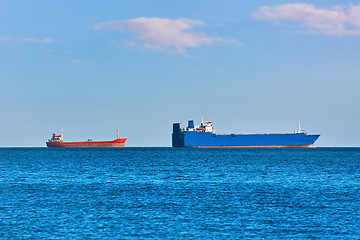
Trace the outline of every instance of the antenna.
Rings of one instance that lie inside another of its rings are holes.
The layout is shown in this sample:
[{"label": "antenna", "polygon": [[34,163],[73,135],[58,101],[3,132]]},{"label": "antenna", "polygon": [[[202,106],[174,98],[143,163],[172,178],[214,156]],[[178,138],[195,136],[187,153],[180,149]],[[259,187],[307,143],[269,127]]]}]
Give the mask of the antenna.
[{"label": "antenna", "polygon": [[119,139],[119,129],[115,129],[117,130],[117,139]]}]

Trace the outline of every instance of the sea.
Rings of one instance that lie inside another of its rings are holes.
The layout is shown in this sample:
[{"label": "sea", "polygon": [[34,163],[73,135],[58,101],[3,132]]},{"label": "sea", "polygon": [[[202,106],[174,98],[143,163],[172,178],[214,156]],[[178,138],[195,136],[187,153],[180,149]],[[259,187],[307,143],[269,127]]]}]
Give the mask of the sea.
[{"label": "sea", "polygon": [[0,148],[0,239],[360,239],[360,148],[273,149],[201,149],[155,148],[88,149],[23,148]]}]

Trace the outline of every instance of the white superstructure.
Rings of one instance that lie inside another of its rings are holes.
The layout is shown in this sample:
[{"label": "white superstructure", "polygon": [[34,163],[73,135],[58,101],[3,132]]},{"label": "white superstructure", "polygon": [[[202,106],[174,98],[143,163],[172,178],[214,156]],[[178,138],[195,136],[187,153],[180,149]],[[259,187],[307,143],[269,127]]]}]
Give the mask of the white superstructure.
[{"label": "white superstructure", "polygon": [[194,125],[194,121],[193,120],[189,120],[188,123],[188,127],[181,130],[184,131],[189,131],[204,132],[208,132],[215,133],[215,130],[213,128],[212,122],[206,122],[202,117],[201,120],[201,125]]}]

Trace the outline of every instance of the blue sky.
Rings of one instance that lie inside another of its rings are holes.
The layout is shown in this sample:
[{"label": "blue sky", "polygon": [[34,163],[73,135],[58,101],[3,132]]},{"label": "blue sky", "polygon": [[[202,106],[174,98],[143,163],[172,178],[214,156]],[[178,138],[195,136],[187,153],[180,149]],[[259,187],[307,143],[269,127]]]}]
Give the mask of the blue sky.
[{"label": "blue sky", "polygon": [[291,132],[297,129],[298,120],[307,132],[323,134],[317,142],[316,146],[359,146],[360,138],[360,43],[360,1],[239,1],[235,0],[213,1],[206,0],[190,1],[111,1],[25,1],[14,0],[0,2],[0,146],[43,146],[53,132],[59,133],[63,127],[65,140],[86,140],[89,136],[95,140],[104,140],[116,138],[116,128],[120,128],[120,135],[128,138],[127,146],[171,146],[172,122],[186,123],[189,118],[198,122],[201,116],[214,122],[214,128],[221,133]]}]

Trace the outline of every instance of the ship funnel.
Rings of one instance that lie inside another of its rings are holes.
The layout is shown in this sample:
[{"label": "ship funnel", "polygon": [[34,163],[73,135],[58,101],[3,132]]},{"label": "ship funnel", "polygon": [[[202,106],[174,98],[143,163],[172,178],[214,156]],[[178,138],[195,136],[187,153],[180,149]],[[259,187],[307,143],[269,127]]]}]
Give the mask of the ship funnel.
[{"label": "ship funnel", "polygon": [[117,139],[119,139],[119,129],[116,129],[117,133]]},{"label": "ship funnel", "polygon": [[189,120],[188,123],[188,128],[194,128],[194,121],[193,120]]},{"label": "ship funnel", "polygon": [[180,123],[174,123],[173,126],[173,133],[180,133]]}]

